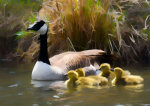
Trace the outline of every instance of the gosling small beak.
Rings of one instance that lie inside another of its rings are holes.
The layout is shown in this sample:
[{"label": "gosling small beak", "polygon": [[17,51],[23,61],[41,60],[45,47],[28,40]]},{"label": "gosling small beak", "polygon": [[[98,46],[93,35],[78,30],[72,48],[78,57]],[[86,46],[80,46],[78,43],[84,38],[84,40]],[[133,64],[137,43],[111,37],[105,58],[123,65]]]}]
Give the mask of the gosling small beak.
[{"label": "gosling small beak", "polygon": [[67,77],[68,75],[69,74],[64,74],[64,77]]},{"label": "gosling small beak", "polygon": [[102,68],[99,68],[100,71]]},{"label": "gosling small beak", "polygon": [[114,69],[112,68],[109,70],[114,71]]}]

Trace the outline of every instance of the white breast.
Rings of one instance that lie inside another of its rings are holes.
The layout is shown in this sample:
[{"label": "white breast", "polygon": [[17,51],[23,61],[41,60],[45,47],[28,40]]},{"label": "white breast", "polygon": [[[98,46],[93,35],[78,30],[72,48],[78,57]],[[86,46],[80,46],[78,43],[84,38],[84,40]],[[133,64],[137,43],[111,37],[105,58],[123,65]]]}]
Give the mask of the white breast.
[{"label": "white breast", "polygon": [[48,29],[46,24],[45,24],[37,31],[42,35],[46,34],[47,30]]},{"label": "white breast", "polygon": [[43,62],[39,61],[37,61],[33,69],[32,74],[32,79],[35,80],[63,80],[64,76],[65,73],[60,68],[54,67],[51,66]]}]

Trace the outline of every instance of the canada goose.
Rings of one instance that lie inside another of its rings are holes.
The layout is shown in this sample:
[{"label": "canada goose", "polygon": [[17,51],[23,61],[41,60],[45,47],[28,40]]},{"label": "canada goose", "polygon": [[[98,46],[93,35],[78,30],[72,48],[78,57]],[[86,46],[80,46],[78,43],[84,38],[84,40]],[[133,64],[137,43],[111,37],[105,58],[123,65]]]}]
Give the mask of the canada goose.
[{"label": "canada goose", "polygon": [[144,79],[140,76],[136,75],[126,75],[124,74],[124,70],[118,67],[114,68],[115,77],[112,82],[114,85],[133,85],[142,83]]},{"label": "canada goose", "polygon": [[87,50],[79,52],[67,52],[59,54],[54,56],[49,59],[48,56],[47,43],[47,39],[48,27],[44,21],[42,20],[38,20],[40,21],[36,21],[34,24],[30,25],[28,29],[26,30],[33,30],[38,32],[39,34],[40,32],[40,51],[39,55],[38,60],[35,65],[32,72],[32,79],[35,80],[64,80],[65,78],[65,73],[66,75],[69,70],[74,70],[81,67],[90,67],[86,70],[86,75],[91,74],[95,74],[95,70],[93,66],[96,62],[98,64],[104,61],[109,61],[109,58],[111,61],[111,57],[106,54],[106,52],[99,50],[93,49],[95,50]]},{"label": "canada goose", "polygon": [[[100,81],[99,85],[107,85],[108,83],[108,79],[102,76],[98,75],[97,76],[95,75],[90,75],[92,76],[88,76],[85,78],[90,78],[94,79],[98,81]],[[85,72],[83,68],[81,68],[74,70],[78,73],[78,77],[85,77]]]}]

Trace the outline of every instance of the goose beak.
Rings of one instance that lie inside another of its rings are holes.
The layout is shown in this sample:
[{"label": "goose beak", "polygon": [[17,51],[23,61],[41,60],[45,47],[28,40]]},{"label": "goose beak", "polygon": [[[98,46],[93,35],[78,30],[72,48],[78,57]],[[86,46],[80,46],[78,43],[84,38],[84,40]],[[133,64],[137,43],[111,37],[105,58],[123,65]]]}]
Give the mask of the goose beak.
[{"label": "goose beak", "polygon": [[68,78],[68,73],[64,74],[64,80],[67,80]]},{"label": "goose beak", "polygon": [[114,71],[114,69],[112,68],[109,70]]},{"label": "goose beak", "polygon": [[31,30],[31,28],[27,28],[27,31]]},{"label": "goose beak", "polygon": [[27,31],[33,30],[35,29],[29,27],[28,26]]}]

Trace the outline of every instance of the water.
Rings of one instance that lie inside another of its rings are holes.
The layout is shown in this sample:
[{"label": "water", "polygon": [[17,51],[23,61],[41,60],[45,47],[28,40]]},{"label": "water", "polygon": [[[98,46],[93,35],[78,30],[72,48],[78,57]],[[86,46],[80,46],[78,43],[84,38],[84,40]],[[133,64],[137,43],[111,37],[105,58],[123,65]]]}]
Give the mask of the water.
[{"label": "water", "polygon": [[[97,106],[103,105],[124,106],[133,106],[131,105],[149,106],[150,104],[150,67],[142,69],[136,70],[135,69],[132,73],[141,75],[145,79],[143,88],[142,85],[138,86],[133,86],[127,87],[129,86],[115,87],[99,89],[90,89],[86,88],[81,91],[76,91],[68,94],[68,90],[63,87],[63,82],[46,82],[48,81],[43,82],[39,82],[31,81],[31,73],[33,65],[31,64],[22,64],[8,63],[4,63],[0,62],[0,106],[74,106],[78,105],[81,106],[92,106],[90,105]],[[60,86],[55,86],[55,85],[59,85]]]}]

